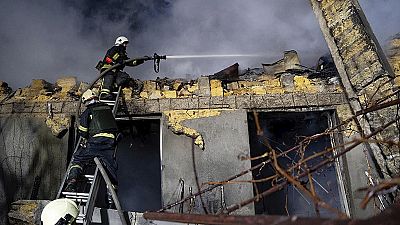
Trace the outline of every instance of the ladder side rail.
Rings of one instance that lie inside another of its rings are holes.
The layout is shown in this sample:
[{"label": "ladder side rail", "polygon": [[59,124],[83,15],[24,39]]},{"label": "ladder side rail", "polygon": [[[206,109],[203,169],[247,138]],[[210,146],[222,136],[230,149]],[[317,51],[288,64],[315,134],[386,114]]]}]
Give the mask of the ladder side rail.
[{"label": "ladder side rail", "polygon": [[85,216],[83,224],[85,225],[91,223],[93,213],[95,204],[95,202],[100,184],[100,175],[98,167],[96,167],[93,183],[92,184],[89,192],[89,196],[85,209]]},{"label": "ladder side rail", "polygon": [[121,93],[121,86],[119,86],[118,91],[118,93],[116,97],[112,111],[112,112],[114,116],[115,117],[117,110],[119,102],[119,98]]},{"label": "ladder side rail", "polygon": [[102,176],[111,192],[113,200],[119,215],[122,223],[122,225],[127,225],[127,223],[123,214],[122,207],[121,209],[120,203],[118,199],[117,195],[107,174],[104,168],[101,163],[97,157],[95,157],[94,160],[97,166],[97,167],[101,173]]}]

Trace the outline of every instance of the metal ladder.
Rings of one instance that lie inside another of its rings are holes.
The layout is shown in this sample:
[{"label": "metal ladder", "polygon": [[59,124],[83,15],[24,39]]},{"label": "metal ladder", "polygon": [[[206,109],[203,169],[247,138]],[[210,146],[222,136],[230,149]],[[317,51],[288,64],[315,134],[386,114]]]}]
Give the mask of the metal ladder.
[{"label": "metal ladder", "polygon": [[[84,179],[78,182],[78,188],[77,192],[68,192],[64,191],[67,179],[71,166],[72,159],[69,164],[67,172],[65,173],[64,178],[57,195],[56,199],[63,198],[67,198],[75,201],[79,208],[79,213],[75,221],[76,224],[80,224],[87,225],[91,223],[93,213],[98,190],[99,188],[102,175],[101,174],[97,165],[93,174],[87,174],[83,175]],[[119,103],[119,99],[121,94],[121,88],[120,86],[117,92],[111,92],[116,96],[115,100],[98,100],[112,107],[112,112],[115,118]],[[81,135],[75,147],[74,154],[78,149],[82,140]]]}]

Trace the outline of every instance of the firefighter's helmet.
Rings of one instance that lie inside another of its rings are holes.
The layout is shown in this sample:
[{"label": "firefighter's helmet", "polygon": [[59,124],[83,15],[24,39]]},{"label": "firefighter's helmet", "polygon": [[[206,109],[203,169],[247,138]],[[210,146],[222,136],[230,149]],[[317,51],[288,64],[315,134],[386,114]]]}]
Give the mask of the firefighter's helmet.
[{"label": "firefighter's helmet", "polygon": [[121,36],[117,38],[115,42],[115,46],[119,46],[123,44],[123,43],[127,43],[129,42],[128,38],[125,37],[125,36]]},{"label": "firefighter's helmet", "polygon": [[41,221],[43,225],[66,224],[70,225],[74,222],[77,217],[79,213],[79,209],[76,203],[70,199],[57,199],[53,201],[52,201],[44,207],[44,208],[41,215]]}]

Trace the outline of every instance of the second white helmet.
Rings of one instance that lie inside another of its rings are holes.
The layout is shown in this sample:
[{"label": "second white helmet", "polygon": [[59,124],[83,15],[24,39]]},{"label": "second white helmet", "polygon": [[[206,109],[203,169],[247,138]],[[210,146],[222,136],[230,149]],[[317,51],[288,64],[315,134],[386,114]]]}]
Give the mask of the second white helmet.
[{"label": "second white helmet", "polygon": [[121,36],[117,38],[115,42],[115,46],[119,46],[126,42],[129,42],[128,38],[125,37],[125,36]]},{"label": "second white helmet", "polygon": [[[55,224],[62,219],[69,225],[73,223],[73,222],[77,217],[79,213],[79,209],[75,202],[69,199],[56,199],[45,206],[42,212],[41,217],[41,221],[43,225],[53,225]],[[69,217],[66,216],[69,214]],[[68,219],[68,221],[64,220]]]}]

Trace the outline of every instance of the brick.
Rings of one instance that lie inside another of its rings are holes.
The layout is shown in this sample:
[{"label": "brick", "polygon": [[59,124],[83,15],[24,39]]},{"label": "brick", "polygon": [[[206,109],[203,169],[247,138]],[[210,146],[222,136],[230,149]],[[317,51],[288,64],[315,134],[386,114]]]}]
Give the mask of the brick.
[{"label": "brick", "polygon": [[62,113],[76,113],[77,109],[78,103],[77,101],[73,102],[65,102],[64,107],[62,109]]},{"label": "brick", "polygon": [[210,86],[211,96],[223,96],[223,89],[221,85],[221,81],[219,80],[210,80]]},{"label": "brick", "polygon": [[295,106],[294,99],[293,100],[293,95],[291,94],[281,94],[283,95],[279,95],[281,96],[281,100],[284,106],[287,107],[291,107]]},{"label": "brick", "polygon": [[316,94],[307,94],[306,92],[305,96],[307,103],[308,106],[318,106],[318,95]]},{"label": "brick", "polygon": [[198,109],[199,107],[199,98],[197,97],[191,97],[193,98],[188,98],[188,109]]},{"label": "brick", "polygon": [[227,107],[231,109],[235,109],[237,108],[236,105],[236,96],[232,96],[234,95],[230,96],[224,96],[223,99],[223,104],[226,105],[227,105]]},{"label": "brick", "polygon": [[160,112],[167,111],[167,110],[171,110],[171,99],[159,99],[159,108]]},{"label": "brick", "polygon": [[4,104],[0,105],[0,113],[3,114],[8,114],[12,113],[13,109],[13,103],[7,103],[9,104]]},{"label": "brick", "polygon": [[171,99],[171,109],[176,110],[184,109],[188,109],[189,108],[189,104],[187,98],[177,98],[175,99]]},{"label": "brick", "polygon": [[223,104],[223,97],[221,96],[213,96],[215,97],[211,97],[210,100],[210,108],[225,108]]},{"label": "brick", "polygon": [[47,113],[47,104],[45,103],[39,102],[41,103],[37,102],[39,103],[34,104],[32,111],[32,113]]},{"label": "brick", "polygon": [[199,109],[206,109],[210,108],[210,97],[199,97]]},{"label": "brick", "polygon": [[330,100],[330,104],[333,105],[338,105],[346,103],[344,94],[340,93],[331,93],[329,94]]},{"label": "brick", "polygon": [[210,88],[209,77],[201,77],[199,78],[198,79],[198,95],[201,96],[210,96]]},{"label": "brick", "polygon": [[236,96],[236,105],[238,109],[246,109],[251,108],[251,99],[249,95],[245,95],[241,96]]},{"label": "brick", "polygon": [[55,113],[61,113],[64,105],[64,102],[50,102],[52,106],[52,112]]},{"label": "brick", "polygon": [[128,105],[127,105],[129,112],[130,112],[134,114],[142,114],[146,113],[145,106],[145,101],[140,99],[133,101]]},{"label": "brick", "polygon": [[267,108],[267,100],[262,96],[256,95],[252,95],[251,98],[251,108]]},{"label": "brick", "polygon": [[286,73],[285,73],[281,75],[280,80],[282,84],[283,87],[286,88],[294,88],[294,74]]},{"label": "brick", "polygon": [[303,106],[308,106],[307,98],[306,98],[305,94],[297,93],[298,94],[293,94],[294,104],[296,107]]},{"label": "brick", "polygon": [[326,94],[324,93],[322,94],[318,94],[318,105],[320,106],[331,105],[330,100],[330,94]]},{"label": "brick", "polygon": [[24,102],[16,102],[13,104],[12,113],[23,113],[25,109],[25,106]]},{"label": "brick", "polygon": [[167,91],[163,91],[162,93],[163,97],[168,98],[176,98],[177,96],[177,94],[175,90],[169,90]]},{"label": "brick", "polygon": [[145,103],[145,109],[146,113],[156,113],[160,112],[160,107],[159,103],[157,99],[153,100],[146,100]]},{"label": "brick", "polygon": [[271,94],[269,95],[265,95],[264,98],[267,102],[267,108],[273,108],[282,107],[284,106],[282,101],[281,100],[280,94]]}]

